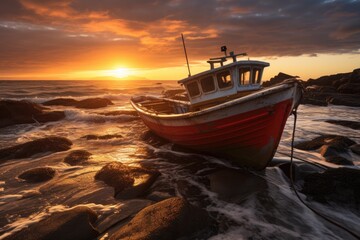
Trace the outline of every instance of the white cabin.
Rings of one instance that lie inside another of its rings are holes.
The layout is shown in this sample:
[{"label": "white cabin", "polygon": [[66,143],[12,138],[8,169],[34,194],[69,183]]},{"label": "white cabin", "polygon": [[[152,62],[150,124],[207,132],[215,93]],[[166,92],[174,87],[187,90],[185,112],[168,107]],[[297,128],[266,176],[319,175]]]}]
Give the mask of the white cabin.
[{"label": "white cabin", "polygon": [[[200,105],[201,103],[212,102],[214,100],[228,98],[232,96],[243,95],[240,93],[250,92],[261,88],[263,69],[270,64],[266,62],[247,60],[236,61],[236,55],[231,55],[221,58],[215,58],[208,61],[210,63],[211,69],[178,81],[178,83],[183,84],[188,94],[189,100],[192,105]],[[223,65],[223,64],[229,56],[233,58],[233,62],[227,65]],[[214,63],[221,63],[220,67],[214,69]]]}]

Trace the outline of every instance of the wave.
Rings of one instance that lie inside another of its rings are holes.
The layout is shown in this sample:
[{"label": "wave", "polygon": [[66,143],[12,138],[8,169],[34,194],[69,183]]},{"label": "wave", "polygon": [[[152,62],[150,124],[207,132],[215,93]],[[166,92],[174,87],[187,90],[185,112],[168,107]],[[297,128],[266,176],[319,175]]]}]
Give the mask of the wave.
[{"label": "wave", "polygon": [[65,115],[67,120],[74,121],[86,122],[91,123],[97,123],[116,122],[120,122],[118,123],[133,121],[133,120],[137,120],[139,118],[136,116],[123,114],[115,116],[106,116],[94,113],[89,113],[79,110],[65,110]]}]

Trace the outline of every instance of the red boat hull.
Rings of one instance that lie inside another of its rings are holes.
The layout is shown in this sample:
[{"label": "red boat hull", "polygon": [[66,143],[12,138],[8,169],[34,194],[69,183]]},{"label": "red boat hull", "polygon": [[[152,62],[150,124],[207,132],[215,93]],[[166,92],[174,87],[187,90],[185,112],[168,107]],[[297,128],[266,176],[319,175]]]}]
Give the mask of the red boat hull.
[{"label": "red boat hull", "polygon": [[274,155],[278,145],[287,119],[295,105],[297,105],[301,95],[297,85],[289,85],[276,88],[270,91],[265,91],[258,94],[261,97],[255,96],[251,96],[247,99],[225,103],[221,106],[217,106],[213,109],[207,109],[202,112],[197,112],[181,116],[165,116],[150,114],[141,110],[134,103],[133,105],[146,125],[154,132],[158,135],[176,144],[200,151],[205,152],[231,160],[239,165],[259,169],[265,168]]}]

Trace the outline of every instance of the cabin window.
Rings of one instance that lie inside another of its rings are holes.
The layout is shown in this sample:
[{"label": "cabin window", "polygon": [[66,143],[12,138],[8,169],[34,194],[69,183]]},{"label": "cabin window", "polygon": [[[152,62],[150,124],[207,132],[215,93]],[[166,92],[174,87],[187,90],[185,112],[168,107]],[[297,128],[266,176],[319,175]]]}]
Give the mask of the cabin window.
[{"label": "cabin window", "polygon": [[190,97],[195,97],[199,95],[200,95],[200,90],[197,82],[195,81],[193,82],[192,82],[188,84],[187,85],[187,89],[189,93]]},{"label": "cabin window", "polygon": [[250,67],[242,67],[244,68],[239,68],[239,83],[242,85],[246,85],[250,84]]},{"label": "cabin window", "polygon": [[215,90],[215,85],[214,80],[212,76],[207,76],[209,77],[206,77],[200,80],[200,82],[203,92],[206,93],[211,92]]},{"label": "cabin window", "polygon": [[217,74],[217,80],[219,88],[224,88],[231,87],[232,85],[231,77],[230,72],[231,71],[224,71]]},{"label": "cabin window", "polygon": [[261,80],[261,69],[259,68],[253,68],[253,78],[252,83],[255,83],[260,84]]}]

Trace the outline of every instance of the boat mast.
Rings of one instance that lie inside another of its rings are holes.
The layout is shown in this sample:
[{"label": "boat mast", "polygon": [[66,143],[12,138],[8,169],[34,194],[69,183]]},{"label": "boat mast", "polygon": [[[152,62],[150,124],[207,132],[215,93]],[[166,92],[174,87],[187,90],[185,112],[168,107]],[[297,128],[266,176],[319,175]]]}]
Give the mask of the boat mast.
[{"label": "boat mast", "polygon": [[186,48],[183,34],[181,32],[181,34],[183,45],[184,50],[187,64],[188,72],[189,73],[188,75],[190,78],[191,74],[189,65],[188,58]]}]

